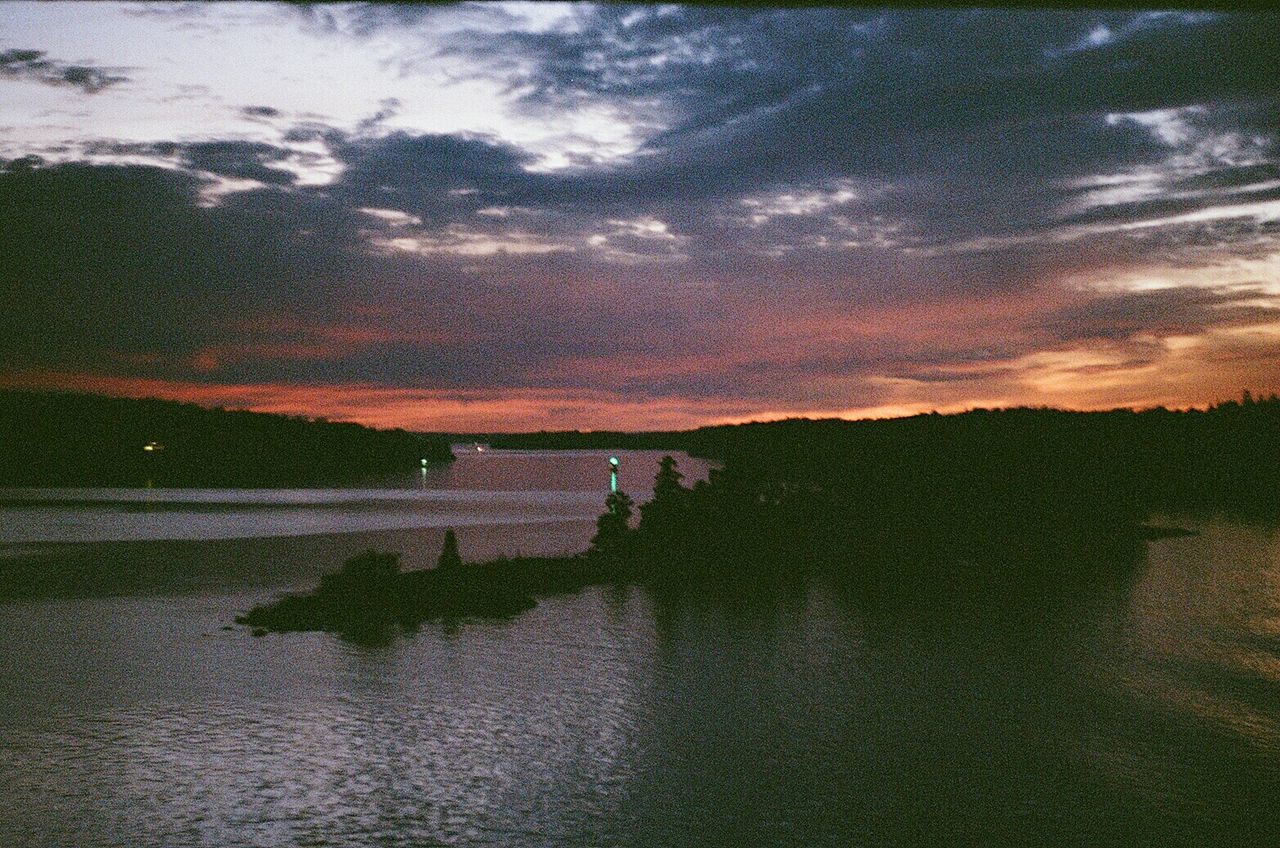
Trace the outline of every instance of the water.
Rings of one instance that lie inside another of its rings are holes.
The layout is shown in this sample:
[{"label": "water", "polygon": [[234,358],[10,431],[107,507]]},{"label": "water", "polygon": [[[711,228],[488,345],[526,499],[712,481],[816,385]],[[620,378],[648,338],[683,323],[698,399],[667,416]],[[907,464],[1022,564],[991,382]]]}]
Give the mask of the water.
[{"label": "water", "polygon": [[602,588],[551,598],[511,621],[434,625],[384,648],[357,647],[323,634],[251,636],[222,626],[274,590],[238,588],[177,596],[38,599],[0,606],[0,844],[25,846],[458,845],[526,846],[845,845],[1273,845],[1280,823],[1280,530],[1179,516],[1201,536],[1154,541],[1136,579],[1092,587],[1013,621],[973,618],[946,610],[892,610],[811,580],[766,600],[720,595],[654,596],[638,589]]},{"label": "water", "polygon": [[[481,560],[503,555],[553,555],[573,553],[587,548],[608,491],[608,451],[488,451],[481,453],[460,450],[454,463],[382,483],[381,488],[224,490],[220,489],[0,489],[0,599],[230,591],[246,587],[306,587],[347,558],[370,548],[400,552],[405,568],[431,567],[438,556],[446,527],[455,528],[464,559]],[[619,451],[622,486],[639,502],[649,499],[662,451]],[[708,463],[676,453],[688,482],[707,478]]]},{"label": "water", "polygon": [[[534,524],[557,520],[593,520],[601,510],[608,479],[607,453],[598,451],[488,451],[481,453],[458,450],[456,462],[407,475],[387,488],[315,489],[209,489],[123,488],[0,489],[0,553],[34,543],[176,540],[215,540],[381,531],[418,528]],[[621,451],[624,488],[641,502],[651,496],[653,479],[662,451]],[[706,479],[706,463],[682,457],[690,480]]]}]

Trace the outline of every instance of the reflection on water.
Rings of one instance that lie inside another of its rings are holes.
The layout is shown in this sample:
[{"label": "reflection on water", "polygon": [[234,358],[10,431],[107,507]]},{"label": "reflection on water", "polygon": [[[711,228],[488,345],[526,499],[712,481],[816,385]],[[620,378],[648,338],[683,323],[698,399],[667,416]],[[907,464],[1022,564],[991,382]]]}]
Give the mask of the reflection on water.
[{"label": "reflection on water", "polygon": [[1152,542],[1146,566],[1131,581],[1082,589],[1014,622],[980,619],[943,607],[915,617],[808,581],[763,599],[604,588],[549,599],[511,622],[432,626],[382,649],[361,648],[318,633],[252,638],[220,627],[261,595],[47,601],[6,605],[0,624],[0,679],[23,682],[0,690],[0,844],[29,845],[700,845],[1271,845],[1280,826],[1280,675],[1280,532],[1220,522],[1200,524],[1202,536]]}]

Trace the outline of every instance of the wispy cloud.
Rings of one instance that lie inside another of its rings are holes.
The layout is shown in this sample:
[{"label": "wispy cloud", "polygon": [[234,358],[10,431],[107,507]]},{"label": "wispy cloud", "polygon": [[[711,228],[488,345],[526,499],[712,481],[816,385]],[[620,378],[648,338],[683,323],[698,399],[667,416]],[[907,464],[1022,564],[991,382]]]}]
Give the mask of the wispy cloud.
[{"label": "wispy cloud", "polygon": [[[135,47],[104,53],[98,84],[33,50],[0,53],[0,76],[90,92],[136,76],[112,98],[69,97],[14,83],[23,117],[0,144],[0,274],[16,281],[0,320],[0,362],[25,374],[95,374],[94,385],[204,396],[199,387],[255,386],[303,405],[301,386],[365,421],[478,422],[485,414],[530,426],[640,426],[793,414],[865,415],[979,404],[1203,402],[1250,384],[1271,389],[1280,237],[1280,98],[1273,83],[1280,50],[1261,16],[1087,11],[764,9],[601,4],[519,5],[202,7],[199,15],[129,14],[111,24],[136,32]],[[91,53],[91,39],[65,24],[57,54]],[[289,51],[254,52],[248,25],[286,42]],[[203,111],[166,97],[198,86]]]},{"label": "wispy cloud", "polygon": [[69,63],[46,58],[44,51],[27,49],[9,49],[0,52],[0,78],[14,80],[32,81],[47,85],[76,88],[86,94],[96,94],[111,86],[127,81],[127,77],[118,70],[85,64]]}]

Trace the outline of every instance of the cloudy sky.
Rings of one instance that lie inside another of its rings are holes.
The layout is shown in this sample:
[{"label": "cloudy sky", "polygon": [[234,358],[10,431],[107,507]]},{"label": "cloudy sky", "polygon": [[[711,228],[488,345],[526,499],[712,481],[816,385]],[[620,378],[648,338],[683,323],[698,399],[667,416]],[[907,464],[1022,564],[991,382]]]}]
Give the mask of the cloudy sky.
[{"label": "cloudy sky", "polygon": [[0,384],[149,395],[422,429],[664,428],[795,415],[879,416],[1021,404],[1074,407],[1193,405],[1280,387],[1280,19],[1262,13],[756,8],[505,3],[416,6],[0,4]]}]

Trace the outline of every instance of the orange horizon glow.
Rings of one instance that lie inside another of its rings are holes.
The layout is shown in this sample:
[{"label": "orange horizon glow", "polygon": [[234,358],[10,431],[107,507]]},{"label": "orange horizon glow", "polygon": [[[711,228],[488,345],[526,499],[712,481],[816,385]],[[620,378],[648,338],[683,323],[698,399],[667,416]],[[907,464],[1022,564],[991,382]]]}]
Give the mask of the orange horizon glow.
[{"label": "orange horizon glow", "polygon": [[[1019,396],[989,394],[942,401],[912,400],[836,408],[788,408],[770,404],[674,396],[640,401],[601,391],[543,388],[442,390],[389,387],[364,382],[325,385],[204,383],[191,381],[125,377],[91,373],[30,370],[0,376],[0,388],[86,392],[118,397],[155,398],[215,407],[351,422],[382,429],[399,428],[423,432],[495,433],[548,430],[617,431],[688,430],[696,427],[802,418],[860,420],[899,418],[927,413],[952,414],[977,409],[1043,407],[1079,411],[1164,408],[1177,410],[1202,409],[1238,397],[1245,388],[1262,396],[1276,391],[1274,376],[1269,384],[1260,374],[1233,372],[1237,385],[1228,390],[1205,382],[1199,395],[1190,397],[1159,391],[1130,392],[1128,398],[1088,385],[1074,385],[1094,367],[1107,365],[1094,354],[1068,351],[1056,354],[1031,354],[1025,357],[1026,379],[1041,382],[1047,389],[1037,395]],[[878,379],[882,382],[912,384],[910,380]],[[1139,367],[1137,377],[1152,371],[1151,367]]]},{"label": "orange horizon glow", "polygon": [[0,274],[6,281],[0,385],[147,397],[423,431],[662,430],[791,418],[872,419],[1012,406],[1086,410],[1198,407],[1280,389],[1280,152],[1266,20],[1249,15],[1120,14],[1104,27],[1095,12],[774,10],[761,17],[669,6],[620,10],[597,4],[439,6],[407,20],[358,5],[325,7],[324,24],[308,16],[198,4],[199,24],[107,4],[15,4],[15,49],[0,64],[8,126],[0,166]]}]

